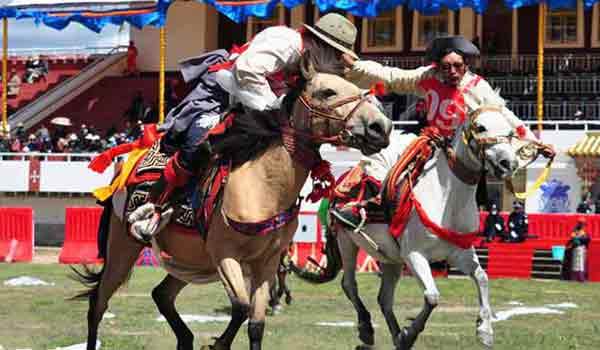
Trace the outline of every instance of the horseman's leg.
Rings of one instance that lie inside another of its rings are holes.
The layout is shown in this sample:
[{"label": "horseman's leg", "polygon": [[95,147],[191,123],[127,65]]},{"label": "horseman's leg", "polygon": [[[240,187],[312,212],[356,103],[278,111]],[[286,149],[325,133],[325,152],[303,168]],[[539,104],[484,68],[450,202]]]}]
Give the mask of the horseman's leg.
[{"label": "horseman's leg", "polygon": [[411,349],[418,336],[424,329],[426,323],[433,310],[438,304],[440,295],[435,283],[430,267],[429,262],[420,252],[412,252],[406,257],[406,262],[424,290],[424,305],[421,311],[412,322],[410,326],[403,328],[394,342],[398,350],[407,350]]},{"label": "horseman's leg", "polygon": [[188,283],[180,280],[170,275],[167,275],[160,284],[153,289],[152,294],[153,299],[159,311],[166,319],[177,338],[177,350],[189,350],[193,349],[193,342],[194,338],[193,334],[181,318],[175,306],[175,300],[180,292]]},{"label": "horseman's leg", "polygon": [[381,282],[378,297],[378,302],[387,324],[391,335],[394,340],[400,332],[400,328],[396,317],[393,310],[395,291],[398,280],[399,280],[403,265],[401,264],[380,264],[380,267],[382,274]]},{"label": "horseman's leg", "polygon": [[479,341],[484,345],[488,347],[493,346],[494,340],[494,334],[492,324],[492,319],[493,315],[490,304],[489,293],[489,283],[487,274],[480,265],[476,254],[473,248],[465,250],[457,250],[456,254],[452,254],[449,260],[450,263],[455,266],[474,281],[478,291],[480,307],[480,310],[476,325],[477,329],[476,331]]},{"label": "horseman's leg", "polygon": [[87,350],[96,350],[96,345],[98,327],[104,313],[108,307],[108,302],[114,293],[127,279],[144,245],[142,245],[130,237],[126,229],[126,225],[120,222],[113,212],[111,219],[110,232],[108,244],[107,256],[99,278],[99,284],[90,291],[89,296],[89,308],[87,317],[88,321],[88,335]]},{"label": "horseman's leg", "polygon": [[358,248],[348,235],[352,233],[345,232],[345,228],[340,228],[339,233],[337,236],[339,247],[342,258],[343,267],[344,271],[342,281],[342,288],[345,294],[354,306],[358,316],[358,324],[359,338],[364,344],[359,346],[356,349],[367,349],[373,347],[374,343],[374,331],[371,320],[371,316],[359,296],[356,280],[356,265],[358,252]]}]

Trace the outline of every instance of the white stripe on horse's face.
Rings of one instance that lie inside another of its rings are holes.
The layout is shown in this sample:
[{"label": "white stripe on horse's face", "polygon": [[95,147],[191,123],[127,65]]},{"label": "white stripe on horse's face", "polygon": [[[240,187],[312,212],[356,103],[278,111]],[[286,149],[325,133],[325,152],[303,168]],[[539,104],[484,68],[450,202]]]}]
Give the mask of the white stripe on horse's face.
[{"label": "white stripe on horse's face", "polygon": [[480,113],[474,121],[473,130],[475,130],[477,138],[498,138],[498,142],[494,144],[484,146],[484,151],[487,170],[498,179],[506,179],[512,177],[521,166],[520,160],[518,156],[519,150],[528,143],[519,139],[514,122],[498,110],[491,110]]}]

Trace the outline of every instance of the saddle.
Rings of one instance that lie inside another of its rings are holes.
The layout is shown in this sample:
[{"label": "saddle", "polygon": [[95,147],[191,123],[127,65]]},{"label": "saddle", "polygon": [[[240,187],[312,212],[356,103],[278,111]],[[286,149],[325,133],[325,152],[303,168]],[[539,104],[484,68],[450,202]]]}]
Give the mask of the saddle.
[{"label": "saddle", "polygon": [[[208,171],[199,177],[192,177],[188,184],[174,193],[172,202],[174,210],[171,222],[182,226],[188,229],[199,229],[201,234],[205,236],[208,230],[213,211],[220,198],[230,170],[229,163],[224,161],[214,162],[208,167]],[[149,149],[145,156],[139,160],[127,181],[127,197],[125,209],[125,218],[140,206],[146,203],[153,184],[159,179],[170,156],[161,150],[160,139]]]}]

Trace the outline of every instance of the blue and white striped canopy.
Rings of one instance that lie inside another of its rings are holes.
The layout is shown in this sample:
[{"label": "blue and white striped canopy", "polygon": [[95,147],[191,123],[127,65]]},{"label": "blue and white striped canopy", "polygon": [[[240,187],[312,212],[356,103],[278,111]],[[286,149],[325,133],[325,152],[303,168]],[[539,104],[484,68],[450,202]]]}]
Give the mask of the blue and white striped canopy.
[{"label": "blue and white striped canopy", "polygon": [[[32,1],[22,0],[0,0],[0,18],[33,18],[38,22],[59,30],[63,29],[71,22],[77,22],[98,33],[107,23],[119,25],[126,22],[138,28],[149,25],[161,27],[165,24],[167,11],[173,0],[36,0]],[[454,10],[466,7],[472,8],[478,14],[486,11],[489,0],[194,0],[197,2],[209,4],[234,21],[243,22],[250,16],[262,18],[271,17],[276,6],[280,3],[288,9],[311,1],[324,13],[334,10],[342,10],[361,17],[374,17],[384,11],[390,10],[398,6],[405,6],[424,15],[436,14],[443,8]],[[546,0],[550,8],[575,8],[578,0]],[[503,0],[508,9],[538,4],[540,0]],[[597,0],[584,0],[585,7],[590,8]]]},{"label": "blue and white striped canopy", "polygon": [[167,11],[172,0],[62,0],[36,0],[32,1],[22,0],[0,0],[0,18],[14,18],[19,19],[32,18],[37,22],[61,31],[72,22],[78,22],[92,31],[99,32],[105,25],[110,24],[120,25],[126,22],[138,28],[149,25],[161,27],[165,24]]},{"label": "blue and white striped canopy", "polygon": [[[383,11],[389,10],[401,5],[405,6],[422,14],[427,15],[439,13],[440,9],[445,8],[455,10],[466,7],[472,8],[476,13],[483,13],[487,10],[488,0],[307,0],[314,2],[321,12],[326,12],[334,10],[342,10],[361,17],[374,17]],[[280,3],[286,7],[291,8],[308,1],[306,0],[194,0],[212,5],[220,12],[236,22],[241,22],[252,16],[261,18],[270,17],[275,7]],[[547,0],[546,2],[551,9],[562,8],[576,8],[577,0]],[[539,4],[541,0],[503,0],[508,9]],[[589,8],[596,2],[600,0],[584,0],[584,7]]]}]

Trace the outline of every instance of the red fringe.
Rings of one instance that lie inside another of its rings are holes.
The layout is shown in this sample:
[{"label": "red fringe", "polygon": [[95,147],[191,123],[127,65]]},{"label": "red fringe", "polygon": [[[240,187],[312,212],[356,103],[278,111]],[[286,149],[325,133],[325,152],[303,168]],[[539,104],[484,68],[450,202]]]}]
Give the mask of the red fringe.
[{"label": "red fringe", "polygon": [[318,201],[323,198],[331,198],[335,184],[335,179],[331,172],[331,164],[327,161],[321,160],[318,164],[311,169],[311,177],[313,184],[313,188],[312,192],[308,195],[307,199],[314,203]]}]

